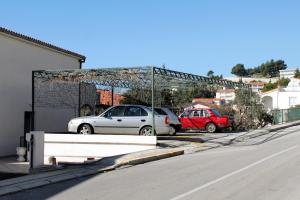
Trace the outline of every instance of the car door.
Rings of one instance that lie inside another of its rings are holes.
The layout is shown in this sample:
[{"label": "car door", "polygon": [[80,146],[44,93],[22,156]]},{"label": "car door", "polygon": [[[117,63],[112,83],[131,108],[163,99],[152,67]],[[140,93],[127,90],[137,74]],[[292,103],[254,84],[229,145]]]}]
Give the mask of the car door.
[{"label": "car door", "polygon": [[118,134],[122,133],[122,130],[120,130],[122,127],[122,118],[124,118],[124,115],[126,107],[124,106],[116,106],[107,111],[97,118],[94,126],[95,130],[96,133],[111,134]]},{"label": "car door", "polygon": [[195,129],[202,129],[203,127],[203,120],[201,116],[201,110],[194,110],[190,115],[191,122],[192,124],[192,128]]},{"label": "car door", "polygon": [[124,118],[122,119],[123,125],[122,131],[126,134],[139,134],[139,131],[142,126],[147,123],[147,118],[148,114],[142,107],[134,106],[128,106],[125,111]]},{"label": "car door", "polygon": [[186,111],[180,115],[180,118],[179,118],[183,129],[188,129],[193,127],[193,126],[190,115],[192,112],[193,111]]}]

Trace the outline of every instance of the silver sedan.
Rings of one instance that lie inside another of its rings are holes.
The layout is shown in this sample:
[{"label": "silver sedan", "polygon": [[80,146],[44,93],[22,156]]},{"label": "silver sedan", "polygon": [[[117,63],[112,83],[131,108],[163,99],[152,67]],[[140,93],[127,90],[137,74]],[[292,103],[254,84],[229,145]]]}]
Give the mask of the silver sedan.
[{"label": "silver sedan", "polygon": [[[152,134],[152,111],[145,106],[137,105],[121,105],[111,107],[104,112],[98,116],[91,116],[75,118],[71,120],[68,124],[68,131],[71,132],[83,134],[111,134],[142,135],[147,136]],[[169,134],[171,130],[169,125],[170,121],[168,116],[156,114],[155,115],[155,134]]]}]

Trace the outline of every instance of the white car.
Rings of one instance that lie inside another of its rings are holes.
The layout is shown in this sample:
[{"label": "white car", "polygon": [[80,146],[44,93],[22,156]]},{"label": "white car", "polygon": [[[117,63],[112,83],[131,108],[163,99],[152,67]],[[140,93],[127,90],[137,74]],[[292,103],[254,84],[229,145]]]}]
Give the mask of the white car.
[{"label": "white car", "polygon": [[[147,136],[152,135],[152,111],[145,106],[137,105],[121,105],[111,107],[104,112],[98,116],[91,116],[75,118],[71,120],[68,124],[68,131],[81,134],[95,134],[93,133],[102,134],[125,134],[142,135]],[[162,115],[155,113],[155,128],[156,134],[169,134],[171,130],[169,125],[170,121],[168,116]]]}]

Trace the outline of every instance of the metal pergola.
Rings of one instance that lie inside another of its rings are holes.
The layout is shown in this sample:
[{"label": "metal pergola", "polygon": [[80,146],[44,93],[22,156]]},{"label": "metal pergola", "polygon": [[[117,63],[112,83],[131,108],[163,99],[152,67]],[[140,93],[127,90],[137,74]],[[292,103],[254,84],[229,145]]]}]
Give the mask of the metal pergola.
[{"label": "metal pergola", "polygon": [[[166,87],[173,85],[180,85],[189,83],[193,82],[200,83],[204,83],[209,85],[213,85],[222,86],[230,88],[250,88],[250,85],[238,82],[235,82],[223,79],[218,79],[210,78],[203,76],[186,73],[167,69],[163,68],[147,66],[148,67],[120,68],[107,68],[93,69],[59,70],[45,70],[33,71],[33,79],[39,79],[55,81],[80,82],[93,83],[97,85],[103,85],[107,86],[114,87],[130,88],[138,86],[147,87],[151,85],[152,79],[152,73],[154,76],[154,83],[157,88]],[[164,85],[167,81],[168,85]]]},{"label": "metal pergola", "polygon": [[[155,104],[154,90],[161,90],[166,88],[179,87],[184,87],[190,84],[195,84],[199,85],[204,84],[209,87],[215,87],[240,88],[249,89],[251,85],[222,79],[216,79],[198,75],[181,72],[152,66],[147,66],[145,67],[121,68],[110,68],[88,69],[64,70],[40,70],[32,72],[32,109],[33,113],[35,109],[35,89],[39,87],[39,83],[47,81],[49,82],[76,83],[84,83],[110,87],[113,92],[113,88],[144,88],[151,89],[152,93],[151,98],[152,110]],[[154,128],[154,112],[152,112],[153,126]]]}]

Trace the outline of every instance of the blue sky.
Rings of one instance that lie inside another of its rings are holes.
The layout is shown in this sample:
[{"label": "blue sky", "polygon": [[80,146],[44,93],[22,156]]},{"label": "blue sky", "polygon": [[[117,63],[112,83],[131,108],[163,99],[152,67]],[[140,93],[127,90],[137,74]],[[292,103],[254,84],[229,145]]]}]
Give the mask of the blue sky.
[{"label": "blue sky", "polygon": [[160,66],[164,64],[171,69],[204,75],[211,69],[217,74],[230,75],[231,67],[238,63],[243,63],[247,67],[256,66],[270,59],[283,59],[291,67],[300,66],[300,1],[296,0],[228,0],[224,1],[216,0],[129,0],[90,0],[86,1],[72,0],[51,0],[45,1],[35,0],[29,1],[12,0],[1,2],[0,13],[0,26],[43,40],[87,56],[87,60],[83,67],[111,67],[155,65]]}]

